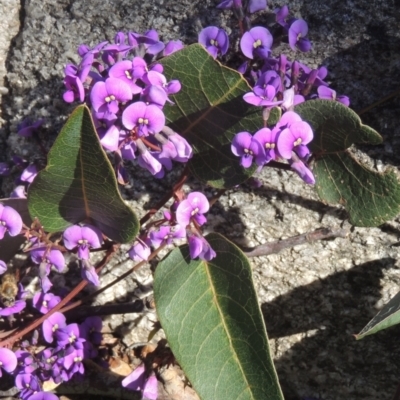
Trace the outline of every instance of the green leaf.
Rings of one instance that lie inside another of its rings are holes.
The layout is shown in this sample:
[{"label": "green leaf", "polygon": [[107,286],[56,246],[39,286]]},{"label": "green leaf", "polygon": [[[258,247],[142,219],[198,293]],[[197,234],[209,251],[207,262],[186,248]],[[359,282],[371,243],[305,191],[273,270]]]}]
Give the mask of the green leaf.
[{"label": "green leaf", "polygon": [[283,398],[271,357],[264,322],[261,314],[252,280],[251,269],[247,258],[237,247],[220,235],[215,233],[207,236],[208,241],[218,256],[209,262],[201,260],[191,260],[187,244],[175,249],[157,266],[154,283],[154,291],[157,313],[172,350],[182,368],[202,400],[226,399],[233,400],[282,400]]},{"label": "green leaf", "polygon": [[95,224],[103,233],[116,242],[125,243],[131,241],[137,234],[139,225],[136,215],[124,202],[119,193],[113,169],[100,143],[92,121],[89,109],[83,105],[76,108],[62,129],[48,155],[48,163],[46,168],[40,172],[30,187],[28,193],[28,205],[30,214],[32,218],[38,217],[45,230],[52,232],[62,231],[71,225],[86,221]]},{"label": "green leaf", "polygon": [[349,147],[354,143],[367,144],[381,144],[382,138],[377,132],[367,125],[363,125],[358,115],[351,109],[336,101],[324,100],[312,100],[300,104],[295,107],[295,111],[306,121],[311,125],[314,133],[314,138],[312,142],[309,146],[312,152],[318,156],[322,154],[343,151]]},{"label": "green leaf", "polygon": [[400,291],[397,295],[388,302],[375,316],[360,332],[359,334],[355,336],[358,341],[366,336],[374,334],[382,330],[390,327],[400,323]]},{"label": "green leaf", "polygon": [[394,169],[389,168],[383,173],[379,173],[371,170],[361,165],[347,152],[326,155],[316,161],[313,169],[316,179],[316,189],[321,199],[330,203],[339,203],[343,205],[349,213],[351,223],[357,226],[377,226],[388,220],[394,218],[400,211],[400,183],[398,174]]},{"label": "green leaf", "polygon": [[[253,134],[262,127],[261,108],[247,104],[243,99],[243,95],[251,90],[243,76],[234,70],[223,66],[212,58],[201,45],[194,44],[161,60],[164,67],[164,73],[168,79],[179,79],[182,85],[182,90],[171,98],[176,105],[168,105],[164,109],[169,125],[177,132],[186,138],[194,150],[194,157],[189,163],[191,172],[201,180],[216,188],[229,188],[245,181],[253,174],[255,168],[245,169],[240,166],[240,159],[232,154],[231,147],[231,141],[235,134],[241,131],[248,131]],[[274,111],[271,119],[276,117],[277,111]]]}]

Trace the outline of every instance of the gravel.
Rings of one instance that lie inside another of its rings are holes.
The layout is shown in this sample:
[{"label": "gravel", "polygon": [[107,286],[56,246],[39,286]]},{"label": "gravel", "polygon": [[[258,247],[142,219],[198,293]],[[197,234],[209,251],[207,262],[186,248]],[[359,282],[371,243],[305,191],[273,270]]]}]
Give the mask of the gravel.
[{"label": "gravel", "polygon": [[[400,231],[399,218],[375,228],[357,228],[349,225],[345,211],[339,207],[321,203],[312,188],[303,184],[292,172],[266,170],[258,177],[264,185],[256,190],[245,185],[227,192],[210,211],[208,229],[218,231],[241,245],[252,246],[311,231],[320,227],[349,227],[349,237],[300,245],[277,254],[253,259],[254,279],[269,335],[276,366],[287,400],[311,397],[326,400],[348,399],[391,400],[399,382],[400,368],[399,328],[395,327],[357,342],[353,337],[398,290],[400,279],[398,238]],[[20,4],[13,0],[3,0],[0,5],[0,77],[1,111],[0,127],[1,161],[8,160],[12,154],[23,154],[27,157],[37,157],[37,145],[16,135],[17,125],[24,117],[45,118],[46,145],[52,142],[73,107],[64,105],[61,97],[63,68],[67,62],[77,62],[76,47],[82,43],[93,45],[105,39],[112,40],[116,31],[156,29],[164,40],[181,38],[187,43],[195,42],[200,28],[208,25],[231,26],[231,15],[212,7],[218,2],[181,0],[105,0],[101,1],[43,0],[26,0]],[[323,64],[328,67],[333,87],[340,93],[350,96],[354,110],[361,110],[392,92],[400,83],[400,32],[398,28],[400,10],[385,0],[333,1],[328,2],[310,1],[288,1],[292,13],[308,21],[314,48],[310,54],[299,54],[300,60],[313,67]],[[399,166],[400,126],[398,122],[399,107],[398,96],[364,114],[363,120],[381,133],[385,140],[383,145],[363,148],[371,165],[382,171],[386,165]],[[135,180],[123,194],[132,201],[140,216],[165,193],[179,174],[171,174],[166,180],[154,182],[147,173],[133,169]],[[157,316],[150,307],[142,313],[110,316],[106,321],[110,328],[121,335],[127,345],[145,340]],[[151,269],[145,267],[95,300],[97,304],[146,298],[151,292]],[[122,254],[101,281],[105,284],[133,265]],[[2,191],[7,196],[12,185],[11,180],[3,180]],[[188,186],[198,189],[203,187],[193,180]],[[258,22],[264,22],[266,15],[259,15]]]}]

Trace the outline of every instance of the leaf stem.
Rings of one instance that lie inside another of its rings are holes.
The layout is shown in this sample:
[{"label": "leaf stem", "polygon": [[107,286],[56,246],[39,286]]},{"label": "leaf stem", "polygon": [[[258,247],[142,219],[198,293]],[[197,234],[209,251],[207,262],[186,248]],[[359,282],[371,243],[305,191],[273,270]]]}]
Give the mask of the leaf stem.
[{"label": "leaf stem", "polygon": [[358,115],[361,115],[367,112],[373,108],[380,105],[381,104],[400,94],[400,88],[392,92],[386,96],[382,98],[368,106],[364,108],[357,112]]},{"label": "leaf stem", "polygon": [[158,212],[161,207],[163,207],[174,194],[175,192],[181,188],[188,178],[189,176],[189,170],[187,165],[186,165],[178,181],[166,195],[159,201],[155,207],[151,209],[141,218],[140,223],[142,227],[154,214]]},{"label": "leaf stem", "polygon": [[60,310],[60,312],[64,313],[70,310],[79,306],[88,300],[94,297],[103,292],[117,283],[124,279],[132,273],[157,256],[160,251],[167,245],[163,244],[155,250],[149,257],[147,261],[142,261],[137,264],[120,276],[105,286],[83,298],[83,299],[79,300],[67,305]]},{"label": "leaf stem", "polygon": [[255,247],[251,249],[246,249],[244,252],[247,257],[251,257],[262,256],[279,253],[283,249],[294,247],[294,246],[319,240],[334,238],[339,237],[345,238],[349,235],[349,231],[345,229],[341,229],[333,230],[330,228],[321,228],[314,231],[269,243],[265,243],[261,245]]},{"label": "leaf stem", "polygon": [[[53,314],[58,311],[62,309],[62,307],[74,298],[78,293],[82,291],[84,287],[88,284],[88,281],[81,281],[74,289],[53,308],[50,311],[34,321],[24,328],[18,330],[13,333],[5,339],[0,342],[0,348],[3,347],[10,346],[17,340],[33,330],[43,323],[47,319]],[[111,245],[106,254],[97,267],[95,272],[99,273],[102,269],[109,261],[121,245]]]}]

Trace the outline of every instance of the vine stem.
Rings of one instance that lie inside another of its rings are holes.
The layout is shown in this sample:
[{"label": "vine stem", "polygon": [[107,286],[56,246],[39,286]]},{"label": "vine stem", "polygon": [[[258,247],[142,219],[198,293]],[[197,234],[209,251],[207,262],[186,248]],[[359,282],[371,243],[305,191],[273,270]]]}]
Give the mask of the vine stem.
[{"label": "vine stem", "polygon": [[357,112],[358,115],[361,115],[367,112],[373,108],[383,103],[400,94],[400,88],[397,89],[386,96],[368,106],[364,108]]},{"label": "vine stem", "polygon": [[[17,340],[30,332],[36,328],[40,325],[53,314],[58,311],[76,296],[89,283],[85,280],[82,280],[74,289],[53,308],[48,312],[41,317],[37,319],[24,328],[18,330],[14,332],[9,336],[0,342],[0,348],[10,346]],[[96,269],[96,273],[99,273],[102,269],[109,261],[116,252],[120,246],[118,243],[117,245],[113,245],[108,249],[106,254],[99,264]]]},{"label": "vine stem", "polygon": [[[79,306],[88,300],[98,295],[114,285],[124,279],[132,273],[141,267],[148,262],[155,258],[158,254],[167,244],[163,244],[155,250],[149,257],[147,261],[142,261],[137,264],[120,276],[105,286],[83,298],[83,299],[79,300],[67,305],[60,309],[60,312],[64,313]],[[1,341],[0,344],[1,346]]]},{"label": "vine stem", "polygon": [[330,228],[321,228],[314,231],[307,233],[295,236],[285,239],[269,243],[265,243],[261,245],[255,247],[244,252],[247,257],[251,257],[262,256],[279,253],[282,249],[289,248],[294,247],[294,246],[319,240],[340,237],[344,238],[348,236],[349,231],[345,229],[341,229],[333,230]]},{"label": "vine stem", "polygon": [[187,165],[186,165],[178,181],[168,193],[158,202],[156,206],[147,212],[147,214],[142,217],[140,221],[140,225],[143,226],[154,214],[158,212],[161,207],[165,205],[174,194],[177,191],[181,188],[188,178],[189,176],[189,170]]}]

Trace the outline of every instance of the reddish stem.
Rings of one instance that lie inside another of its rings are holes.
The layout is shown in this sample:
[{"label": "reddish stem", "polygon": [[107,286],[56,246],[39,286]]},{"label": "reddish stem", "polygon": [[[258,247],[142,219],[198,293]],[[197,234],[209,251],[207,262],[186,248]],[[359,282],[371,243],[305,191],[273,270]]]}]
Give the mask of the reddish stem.
[{"label": "reddish stem", "polygon": [[140,225],[143,226],[154,214],[158,212],[161,207],[165,205],[168,201],[174,194],[176,192],[181,188],[187,179],[188,179],[189,175],[188,167],[186,166],[182,173],[180,178],[178,181],[168,193],[159,201],[155,207],[148,211],[146,215],[140,219]]},{"label": "reddish stem", "polygon": [[[89,283],[86,281],[81,281],[73,290],[52,309],[46,314],[31,323],[26,327],[18,330],[5,339],[0,342],[0,348],[3,347],[10,346],[17,340],[33,330],[39,326],[47,319],[53,314],[58,311],[77,295]],[[102,269],[109,261],[113,255],[118,249],[121,246],[119,245],[112,245],[108,250],[102,261],[100,262],[98,267],[95,269],[98,274]]]}]

